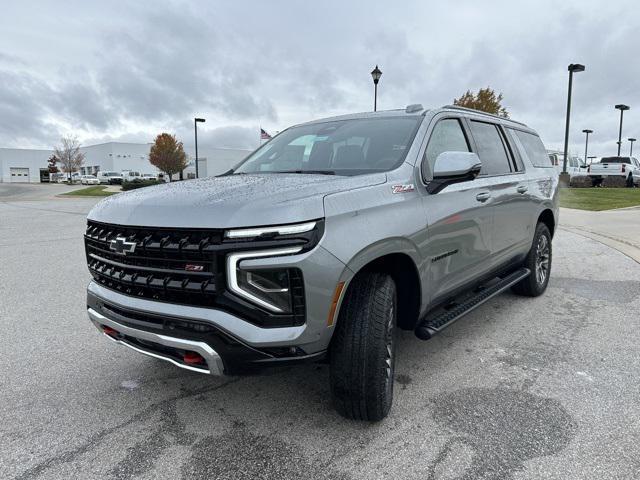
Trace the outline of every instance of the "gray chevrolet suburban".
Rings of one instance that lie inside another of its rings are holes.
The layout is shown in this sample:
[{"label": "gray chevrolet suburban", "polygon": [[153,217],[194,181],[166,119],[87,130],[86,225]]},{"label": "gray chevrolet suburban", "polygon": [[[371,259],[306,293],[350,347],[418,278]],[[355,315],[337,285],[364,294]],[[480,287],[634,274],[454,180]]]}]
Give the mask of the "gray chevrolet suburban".
[{"label": "gray chevrolet suburban", "polygon": [[198,373],[231,376],[267,367],[314,361],[329,362],[332,401],[338,412],[348,418],[375,421],[386,417],[392,404],[397,329],[412,330],[420,339],[427,340],[485,301],[509,288],[520,295],[537,296],[546,291],[551,267],[551,242],[557,223],[557,174],[537,133],[522,123],[454,106],[428,110],[413,104],[405,109],[334,117],[290,127],[256,150],[233,169],[217,177],[153,186],[113,196],[98,203],[88,216],[85,238],[87,262],[92,278],[87,290],[88,317],[108,339],[144,354]]}]

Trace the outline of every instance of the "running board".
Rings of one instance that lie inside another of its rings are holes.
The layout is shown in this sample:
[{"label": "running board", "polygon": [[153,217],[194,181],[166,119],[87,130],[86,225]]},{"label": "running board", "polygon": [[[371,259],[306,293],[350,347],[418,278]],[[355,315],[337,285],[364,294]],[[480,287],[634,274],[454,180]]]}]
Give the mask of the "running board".
[{"label": "running board", "polygon": [[415,330],[415,335],[422,340],[427,340],[452,324],[460,318],[493,297],[497,295],[530,275],[531,271],[526,268],[521,268],[495,282],[479,288],[472,296],[465,299],[462,303],[458,304],[447,310],[434,316],[428,316],[422,320]]}]

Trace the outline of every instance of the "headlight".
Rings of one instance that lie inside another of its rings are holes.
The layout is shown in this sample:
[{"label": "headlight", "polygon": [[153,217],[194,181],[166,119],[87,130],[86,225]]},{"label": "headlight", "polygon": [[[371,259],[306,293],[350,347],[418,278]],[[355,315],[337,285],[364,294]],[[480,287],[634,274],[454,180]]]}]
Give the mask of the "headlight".
[{"label": "headlight", "polygon": [[263,305],[274,310],[277,309],[284,313],[291,313],[291,287],[289,275],[289,269],[265,270],[245,270],[238,268],[237,272],[238,280],[238,286],[247,293],[262,301]]},{"label": "headlight", "polygon": [[245,269],[241,268],[241,260],[246,259],[279,256],[298,253],[303,247],[292,247],[288,248],[230,254],[227,258],[227,268],[229,288],[233,292],[257,305],[276,313],[286,314],[295,311],[295,297],[300,295],[301,285],[301,276],[298,269],[292,268],[277,268]]},{"label": "headlight", "polygon": [[316,221],[306,222],[307,223],[279,226],[250,228],[231,230],[225,231],[225,237],[230,239],[247,238],[253,238],[268,235],[290,235],[308,232],[314,229],[316,225]]}]

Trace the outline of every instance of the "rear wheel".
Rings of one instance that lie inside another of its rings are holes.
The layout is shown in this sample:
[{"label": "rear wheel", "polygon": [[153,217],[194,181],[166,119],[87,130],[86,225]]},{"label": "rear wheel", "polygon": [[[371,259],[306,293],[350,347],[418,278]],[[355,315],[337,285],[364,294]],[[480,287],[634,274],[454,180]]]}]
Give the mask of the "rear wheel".
[{"label": "rear wheel", "polygon": [[359,420],[378,421],[386,417],[392,406],[396,342],[395,328],[397,311],[396,304],[396,286],[391,277],[381,273],[363,273],[354,279],[345,296],[330,349],[330,379],[333,402],[337,411],[346,418]]},{"label": "rear wheel", "polygon": [[516,294],[533,297],[541,295],[547,288],[551,271],[552,257],[551,235],[547,225],[538,222],[532,246],[524,262],[524,266],[530,270],[531,274],[520,282],[511,288]]},{"label": "rear wheel", "polygon": [[629,188],[633,188],[634,186],[634,182],[632,173],[629,173],[628,178],[627,176],[626,186]]}]

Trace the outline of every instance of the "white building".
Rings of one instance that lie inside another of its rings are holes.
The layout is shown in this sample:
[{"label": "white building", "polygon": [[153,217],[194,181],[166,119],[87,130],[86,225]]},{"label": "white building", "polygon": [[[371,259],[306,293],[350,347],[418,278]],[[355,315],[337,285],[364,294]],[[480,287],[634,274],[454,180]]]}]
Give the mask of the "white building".
[{"label": "white building", "polygon": [[[151,144],[111,142],[81,147],[81,151],[85,154],[85,160],[83,166],[80,170],[80,174],[94,174],[99,171],[114,171],[133,170],[142,173],[158,173],[158,170],[149,163],[148,156]],[[36,183],[49,181],[48,166],[48,160],[54,150],[0,148],[0,182],[9,182]],[[249,154],[250,150],[220,148],[199,148],[199,176],[202,177],[220,174],[228,170]],[[195,178],[195,164],[193,155],[189,155],[190,164],[184,172],[183,178]]]}]

